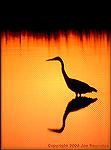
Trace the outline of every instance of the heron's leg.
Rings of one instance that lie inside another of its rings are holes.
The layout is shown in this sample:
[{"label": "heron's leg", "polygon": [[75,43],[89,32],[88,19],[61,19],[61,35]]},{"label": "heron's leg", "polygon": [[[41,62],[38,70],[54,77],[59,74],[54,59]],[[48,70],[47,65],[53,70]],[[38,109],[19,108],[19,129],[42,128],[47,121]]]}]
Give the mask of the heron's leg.
[{"label": "heron's leg", "polygon": [[76,93],[76,99],[78,97],[78,93]]},{"label": "heron's leg", "polygon": [[80,96],[78,97],[81,97],[81,93]]}]

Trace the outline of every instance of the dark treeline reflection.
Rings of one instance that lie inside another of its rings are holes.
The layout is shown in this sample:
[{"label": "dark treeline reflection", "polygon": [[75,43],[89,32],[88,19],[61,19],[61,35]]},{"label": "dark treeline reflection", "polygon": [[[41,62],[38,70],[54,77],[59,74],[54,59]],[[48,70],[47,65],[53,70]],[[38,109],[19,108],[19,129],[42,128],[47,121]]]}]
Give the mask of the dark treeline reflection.
[{"label": "dark treeline reflection", "polygon": [[63,118],[63,123],[61,128],[59,129],[50,129],[50,128],[47,130],[58,133],[62,133],[65,127],[65,125],[66,119],[69,113],[72,112],[77,111],[88,106],[92,103],[94,103],[97,99],[98,98],[94,98],[80,97],[76,97],[76,98],[71,100],[68,104],[64,113]]},{"label": "dark treeline reflection", "polygon": [[16,38],[16,37],[20,39],[20,45],[21,43],[21,37],[25,37],[27,36],[28,38],[31,37],[34,39],[42,38],[46,38],[45,39],[50,41],[51,38],[54,38],[52,39],[57,40],[61,35],[65,37],[66,38],[66,42],[67,40],[70,33],[72,33],[74,35],[80,36],[79,37],[82,42],[84,34],[87,39],[90,39],[92,33],[94,37],[94,38],[98,38],[101,39],[105,35],[107,36],[107,40],[108,42],[110,41],[111,31],[107,30],[97,31],[99,30],[86,30],[82,31],[81,29],[81,31],[79,30],[69,29],[71,30],[66,30],[50,31],[43,31],[45,32],[41,31],[37,32],[31,31],[22,31],[22,30],[17,32],[13,31],[12,32],[6,31],[2,31],[1,33],[1,37],[4,36],[5,36],[6,41],[7,43],[8,38],[11,36],[15,38]]}]

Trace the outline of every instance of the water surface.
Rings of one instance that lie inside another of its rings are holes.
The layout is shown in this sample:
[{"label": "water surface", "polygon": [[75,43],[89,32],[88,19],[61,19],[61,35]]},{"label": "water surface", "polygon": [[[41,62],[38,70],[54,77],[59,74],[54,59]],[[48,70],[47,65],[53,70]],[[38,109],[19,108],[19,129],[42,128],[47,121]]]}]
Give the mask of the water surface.
[{"label": "water surface", "polygon": [[[22,32],[17,34],[8,32],[9,33],[2,33],[1,44],[1,75],[2,83],[1,87],[2,113],[2,148],[9,148],[13,149],[18,148],[52,148],[51,145],[68,144],[69,148],[75,148],[75,144],[79,145],[80,149],[82,144],[88,145],[88,148],[101,148],[103,144],[105,149],[110,143],[110,79],[110,40],[106,32],[91,32],[87,35],[84,31],[81,35],[74,31],[70,31],[66,34],[63,32],[59,32],[58,35],[51,34],[50,37],[43,34],[38,34],[34,35],[28,32]],[[84,95],[92,98],[98,97],[97,101],[86,108],[69,114],[66,121],[66,126],[63,133],[59,134],[49,132],[46,128],[60,128],[62,123],[62,117],[68,102],[75,98],[75,93],[69,90],[65,82],[61,72],[61,67],[59,62],[47,62],[45,60],[59,55],[64,61],[65,65],[65,69],[69,77],[83,81],[96,88],[99,92],[86,94]],[[91,145],[98,145],[95,147],[91,147]],[[72,147],[69,147],[71,143]]]}]

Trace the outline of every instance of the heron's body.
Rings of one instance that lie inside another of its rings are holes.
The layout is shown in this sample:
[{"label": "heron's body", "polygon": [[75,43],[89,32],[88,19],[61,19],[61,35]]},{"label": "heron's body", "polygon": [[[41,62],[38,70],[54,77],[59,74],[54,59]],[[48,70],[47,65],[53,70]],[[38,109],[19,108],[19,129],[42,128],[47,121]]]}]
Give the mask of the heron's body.
[{"label": "heron's body", "polygon": [[[69,78],[70,79],[66,82],[68,87],[68,88],[75,92],[77,94],[84,94],[89,92],[96,91],[95,89],[91,87],[87,84],[78,80]],[[72,86],[73,85],[75,86]]]},{"label": "heron's body", "polygon": [[56,57],[54,58],[46,60],[49,61],[58,60],[61,64],[62,73],[64,77],[66,83],[69,89],[75,92],[76,93],[76,97],[79,93],[81,97],[81,94],[89,93],[90,92],[94,92],[92,91],[96,92],[98,91],[94,88],[90,86],[86,83],[78,80],[69,78],[66,73],[64,68],[64,64],[62,59],[60,57]]}]

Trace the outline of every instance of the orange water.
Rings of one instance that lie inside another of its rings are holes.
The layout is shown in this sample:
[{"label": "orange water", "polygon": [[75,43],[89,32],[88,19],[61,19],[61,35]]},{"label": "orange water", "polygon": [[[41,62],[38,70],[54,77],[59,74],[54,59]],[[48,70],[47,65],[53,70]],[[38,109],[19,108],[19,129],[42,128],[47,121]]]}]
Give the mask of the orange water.
[{"label": "orange water", "polygon": [[[104,149],[109,147],[110,143],[110,40],[109,40],[106,32],[97,33],[91,31],[88,35],[84,32],[81,36],[76,32],[68,31],[67,35],[61,32],[60,32],[56,38],[52,34],[50,38],[44,35],[35,35],[25,32],[15,36],[11,33],[2,33],[1,46],[1,81],[2,119],[2,148],[8,148],[12,149],[19,148],[45,148],[50,149],[54,147],[54,144],[60,148],[60,144],[65,148],[64,144],[68,144],[68,148],[75,148],[75,144],[79,144],[79,148],[83,148],[82,144],[86,145],[86,149],[95,148]],[[59,55],[64,61],[65,65],[65,69],[69,77],[83,81],[96,88],[99,92],[95,93],[85,94],[89,97],[98,97],[97,101],[86,108],[69,114],[66,121],[66,126],[62,134],[58,134],[48,131],[47,128],[60,128],[62,124],[62,118],[66,107],[69,101],[70,101],[75,97],[75,93],[68,89],[61,72],[61,68],[59,62],[47,62],[45,60]]]}]

